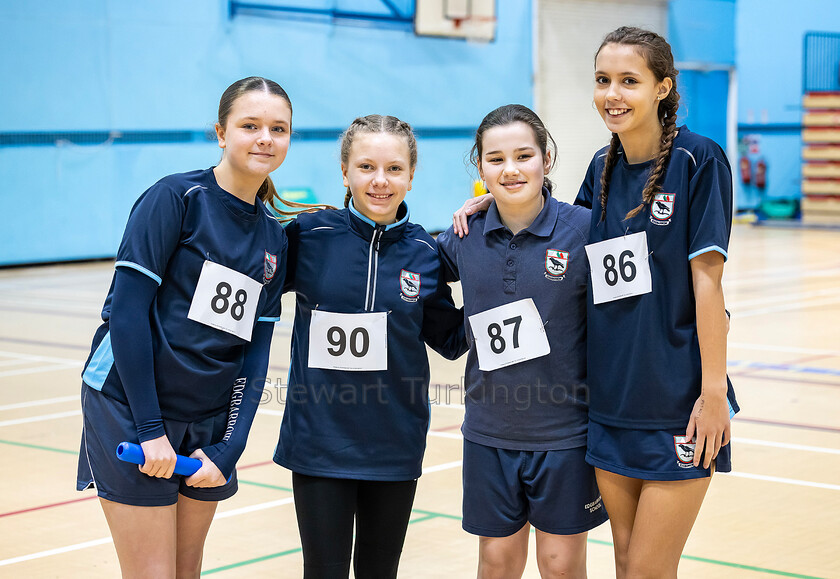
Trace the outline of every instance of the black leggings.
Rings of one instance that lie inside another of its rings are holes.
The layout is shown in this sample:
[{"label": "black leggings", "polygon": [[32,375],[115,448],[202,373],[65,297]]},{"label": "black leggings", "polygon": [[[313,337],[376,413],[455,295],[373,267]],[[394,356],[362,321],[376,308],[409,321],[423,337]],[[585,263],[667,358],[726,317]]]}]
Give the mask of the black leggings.
[{"label": "black leggings", "polygon": [[356,526],[356,543],[353,555],[353,567],[356,579],[396,579],[399,560],[405,537],[416,488],[416,480],[388,482],[312,477],[293,472],[293,486],[296,512],[303,550],[304,566],[304,579],[345,579],[349,576],[353,539],[354,517]]}]

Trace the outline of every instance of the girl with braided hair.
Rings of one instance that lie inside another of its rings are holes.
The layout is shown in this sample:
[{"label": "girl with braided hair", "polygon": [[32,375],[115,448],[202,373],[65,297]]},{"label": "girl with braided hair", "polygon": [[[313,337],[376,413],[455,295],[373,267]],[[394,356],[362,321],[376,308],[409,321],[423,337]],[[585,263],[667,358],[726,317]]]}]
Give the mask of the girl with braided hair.
[{"label": "girl with braided hair", "polygon": [[732,206],[731,171],[723,150],[714,142],[677,125],[677,75],[670,47],[660,35],[636,28],[622,27],[607,35],[596,54],[594,102],[612,136],[609,146],[595,154],[575,202],[592,209],[589,254],[591,273],[590,298],[587,305],[589,382],[591,393],[587,461],[595,467],[599,487],[611,521],[618,577],[676,577],[680,556],[715,470],[727,473],[730,469],[730,418],[737,406],[726,373],[726,319],[721,281],[729,241]]},{"label": "girl with braided hair", "polygon": [[[731,228],[732,180],[728,160],[719,145],[677,124],[677,75],[670,46],[658,33],[623,26],[607,35],[596,53],[594,103],[612,135],[610,145],[595,153],[575,203],[592,209],[589,245],[590,281],[587,305],[587,376],[590,392],[587,461],[595,467],[598,485],[611,521],[618,577],[676,577],[679,559],[714,472],[730,472],[730,418],[739,409],[726,373],[726,319],[721,281]],[[467,204],[455,216],[455,232],[466,232],[466,216],[487,206],[487,201]]]},{"label": "girl with braided hair", "polygon": [[417,159],[417,144],[410,125],[392,116],[371,115],[355,119],[341,139],[341,170],[346,191],[345,208],[298,215],[286,228],[289,244],[285,289],[296,293],[288,394],[274,462],[293,471],[293,488],[304,561],[304,578],[348,578],[352,559],[355,577],[393,578],[396,574],[419,475],[430,421],[428,345],[451,360],[466,352],[462,310],[456,309],[442,272],[435,241],[423,228],[410,222],[405,197],[411,186]]}]

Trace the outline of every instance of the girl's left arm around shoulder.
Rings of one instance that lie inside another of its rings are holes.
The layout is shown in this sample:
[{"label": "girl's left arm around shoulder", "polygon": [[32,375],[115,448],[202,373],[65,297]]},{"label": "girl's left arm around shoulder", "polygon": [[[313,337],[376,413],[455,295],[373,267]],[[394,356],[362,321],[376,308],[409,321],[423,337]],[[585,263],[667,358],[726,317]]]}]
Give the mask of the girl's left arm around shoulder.
[{"label": "girl's left arm around shoulder", "polygon": [[687,426],[686,438],[697,437],[693,464],[698,467],[703,457],[703,468],[708,468],[722,446],[727,444],[731,436],[731,426],[727,402],[726,355],[727,319],[721,280],[723,272],[724,256],[716,251],[710,251],[694,257],[690,262],[696,308],[696,318],[702,370],[702,381],[701,394],[695,404]]}]

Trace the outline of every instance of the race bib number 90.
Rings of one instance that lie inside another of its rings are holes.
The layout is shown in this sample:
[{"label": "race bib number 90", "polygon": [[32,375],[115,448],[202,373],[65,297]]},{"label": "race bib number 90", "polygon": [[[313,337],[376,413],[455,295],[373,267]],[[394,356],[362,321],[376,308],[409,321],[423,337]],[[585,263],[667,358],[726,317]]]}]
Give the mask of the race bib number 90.
[{"label": "race bib number 90", "polygon": [[187,317],[192,320],[235,335],[250,342],[257,306],[262,288],[262,284],[234,270],[210,261],[205,261],[203,266]]},{"label": "race bib number 90", "polygon": [[468,316],[475,340],[480,370],[490,371],[546,355],[551,351],[541,318],[531,297]]},{"label": "race bib number 90", "polygon": [[651,272],[648,257],[647,237],[645,231],[615,238],[585,246],[590,266],[594,305],[652,292]]},{"label": "race bib number 90", "polygon": [[356,371],[374,371],[387,369],[387,312],[378,312],[355,314],[344,314],[313,310],[310,325],[309,348],[309,367],[335,370]]}]

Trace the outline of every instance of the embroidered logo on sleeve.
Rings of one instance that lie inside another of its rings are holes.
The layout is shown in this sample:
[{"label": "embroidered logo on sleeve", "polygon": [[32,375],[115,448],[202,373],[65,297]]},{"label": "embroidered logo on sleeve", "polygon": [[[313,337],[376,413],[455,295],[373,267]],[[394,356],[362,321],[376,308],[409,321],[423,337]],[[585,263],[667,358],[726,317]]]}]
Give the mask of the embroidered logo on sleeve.
[{"label": "embroidered logo on sleeve", "polygon": [[651,217],[650,219],[653,224],[660,225],[665,225],[669,224],[674,210],[675,194],[671,193],[659,193],[655,195],[650,207]]},{"label": "embroidered logo on sleeve", "polygon": [[407,271],[408,270],[400,270],[400,280],[401,298],[408,302],[416,302],[418,299],[421,283],[420,274]]},{"label": "embroidered logo on sleeve", "polygon": [[545,266],[545,277],[553,281],[558,281],[563,279],[568,267],[569,252],[553,249],[546,249]]},{"label": "embroidered logo on sleeve", "polygon": [[276,272],[277,266],[277,259],[276,255],[271,254],[265,250],[264,273],[264,285],[268,284],[273,278]]}]

